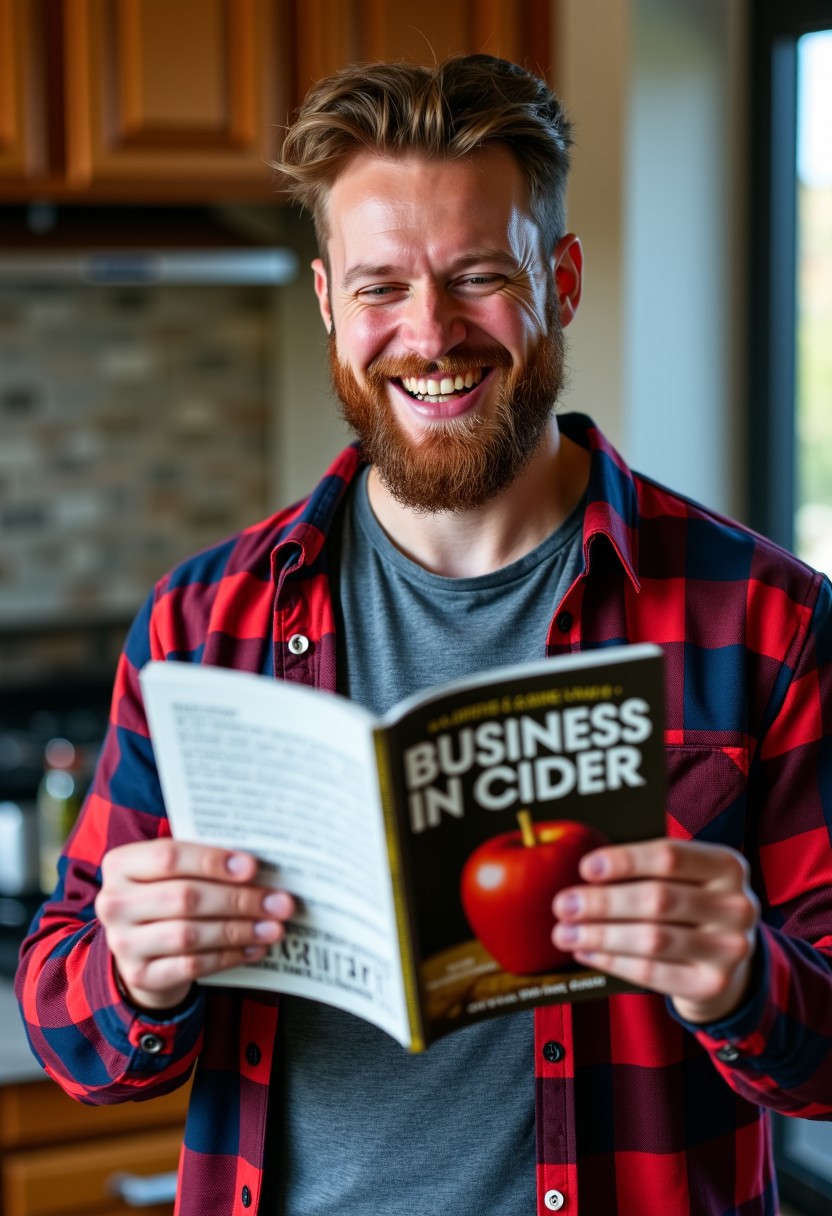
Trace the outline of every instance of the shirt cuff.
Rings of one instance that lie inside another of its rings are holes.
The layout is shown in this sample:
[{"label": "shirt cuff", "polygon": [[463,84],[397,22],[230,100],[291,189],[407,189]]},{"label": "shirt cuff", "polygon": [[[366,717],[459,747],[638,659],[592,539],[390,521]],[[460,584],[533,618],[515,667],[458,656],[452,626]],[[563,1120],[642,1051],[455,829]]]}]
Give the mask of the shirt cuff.
[{"label": "shirt cuff", "polygon": [[692,1023],[682,1017],[676,1010],[671,1000],[667,998],[667,1007],[672,1017],[693,1035],[723,1065],[738,1066],[759,1056],[765,1049],[766,1038],[762,1032],[769,1004],[771,961],[770,950],[765,933],[758,929],[749,987],[743,1003],[729,1016],[710,1023]]},{"label": "shirt cuff", "polygon": [[200,1042],[203,1023],[204,992],[198,985],[194,986],[186,1002],[174,1009],[157,1011],[142,1009],[134,1004],[127,995],[117,975],[113,957],[107,948],[104,933],[98,933],[92,946],[99,963],[92,956],[87,964],[95,1010],[95,1021],[99,1030],[111,1047],[125,1057],[127,1072],[142,1075],[161,1072],[175,1062],[183,1061],[195,1053]]},{"label": "shirt cuff", "polygon": [[174,1007],[167,1009],[150,1009],[141,1005],[134,1001],[128,992],[113,958],[112,963],[112,978],[122,1003],[130,1008],[137,1017],[144,1017],[154,1021],[163,1022],[174,1021],[181,1013],[186,1013],[195,1006],[198,993],[196,983],[192,983],[191,988],[184,1000]]}]

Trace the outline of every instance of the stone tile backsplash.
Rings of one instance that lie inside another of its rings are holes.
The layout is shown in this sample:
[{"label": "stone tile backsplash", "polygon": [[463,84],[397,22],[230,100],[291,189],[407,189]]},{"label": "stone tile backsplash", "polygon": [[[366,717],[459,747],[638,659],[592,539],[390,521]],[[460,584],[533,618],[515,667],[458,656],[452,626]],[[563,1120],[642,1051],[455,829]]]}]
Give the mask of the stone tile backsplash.
[{"label": "stone tile backsplash", "polygon": [[267,510],[267,447],[269,439],[269,348],[270,290],[256,287],[16,288],[0,283],[0,628],[82,624],[129,619],[155,580],[176,561],[262,516]]}]

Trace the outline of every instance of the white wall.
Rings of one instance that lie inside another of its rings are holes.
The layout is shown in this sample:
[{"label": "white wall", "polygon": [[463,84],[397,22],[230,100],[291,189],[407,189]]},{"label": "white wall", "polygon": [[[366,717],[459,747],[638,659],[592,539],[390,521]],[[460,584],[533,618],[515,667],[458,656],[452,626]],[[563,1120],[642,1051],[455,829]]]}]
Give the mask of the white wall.
[{"label": "white wall", "polygon": [[625,229],[624,214],[627,179],[628,134],[632,69],[633,0],[563,0],[557,6],[555,69],[550,80],[562,98],[573,124],[572,170],[568,195],[568,225],[582,239],[585,261],[584,293],[579,311],[568,331],[570,388],[563,401],[564,408],[580,410],[591,415],[616,445],[623,445],[627,410],[624,368],[626,363],[624,311]]},{"label": "white wall", "polygon": [[311,221],[293,208],[283,213],[284,238],[300,255],[300,274],[295,283],[276,292],[274,317],[276,422],[271,463],[276,507],[296,501],[313,489],[331,460],[352,438],[340,416],[329,382],[326,333],[318,308],[310,264],[318,253]]},{"label": "white wall", "polygon": [[744,316],[741,240],[745,171],[745,0],[562,0],[557,82],[576,125],[575,171],[569,197],[569,224],[584,239],[587,267],[585,299],[571,334],[572,386],[566,404],[594,415],[633,466],[718,509],[738,516],[744,501],[741,418],[743,410]]}]

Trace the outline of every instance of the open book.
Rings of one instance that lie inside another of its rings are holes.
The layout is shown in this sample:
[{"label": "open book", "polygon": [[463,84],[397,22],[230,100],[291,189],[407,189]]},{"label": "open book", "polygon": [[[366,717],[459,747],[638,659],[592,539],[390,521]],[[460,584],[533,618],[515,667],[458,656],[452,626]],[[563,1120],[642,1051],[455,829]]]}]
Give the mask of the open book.
[{"label": "open book", "polygon": [[265,677],[180,662],[151,662],[140,675],[167,810],[174,837],[249,851],[260,859],[263,885],[278,885],[294,894],[299,908],[284,937],[264,959],[211,977],[203,983],[270,989],[327,1002],[372,1022],[413,1052],[471,1021],[536,1005],[627,991],[627,984],[581,966],[551,945],[553,899],[558,890],[578,881],[577,862],[591,847],[664,835],[663,658],[658,646],[638,645],[585,652],[497,670],[409,698],[379,720],[345,698]]}]

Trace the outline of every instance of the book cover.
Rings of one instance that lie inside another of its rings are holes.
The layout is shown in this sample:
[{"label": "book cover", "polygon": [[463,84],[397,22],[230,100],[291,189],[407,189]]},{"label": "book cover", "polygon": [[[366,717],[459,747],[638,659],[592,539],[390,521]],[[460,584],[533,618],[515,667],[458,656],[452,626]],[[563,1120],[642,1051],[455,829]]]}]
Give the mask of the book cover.
[{"label": "book cover", "polygon": [[440,700],[414,705],[385,731],[399,830],[424,1033],[427,1041],[484,1017],[554,1001],[576,1000],[630,990],[624,982],[582,967],[552,944],[552,900],[558,891],[577,882],[580,857],[597,846],[665,835],[665,792],[663,658],[658,646],[633,646],[590,652],[492,674],[480,682],[444,692]]}]

